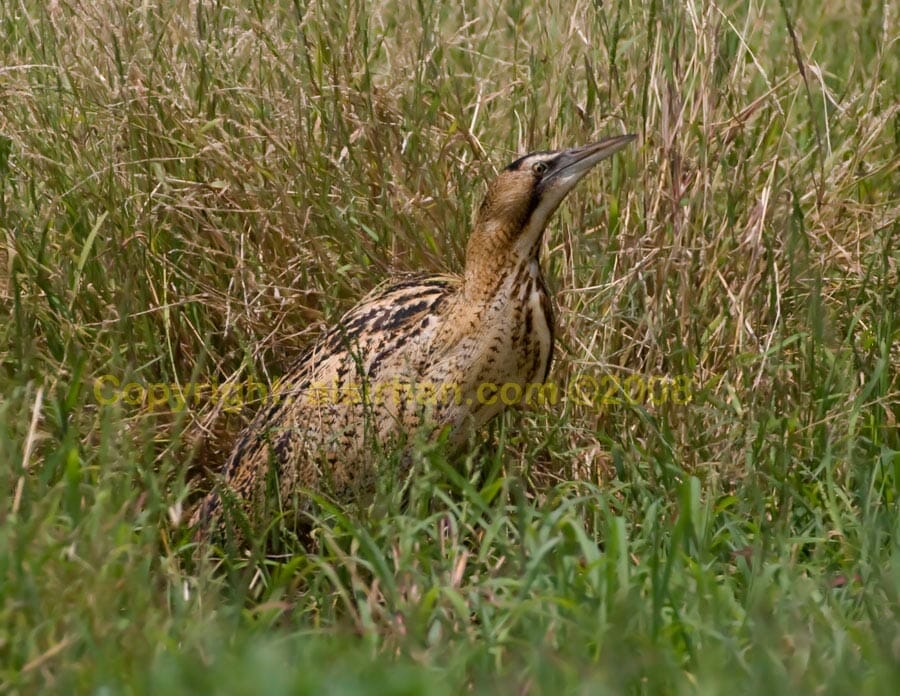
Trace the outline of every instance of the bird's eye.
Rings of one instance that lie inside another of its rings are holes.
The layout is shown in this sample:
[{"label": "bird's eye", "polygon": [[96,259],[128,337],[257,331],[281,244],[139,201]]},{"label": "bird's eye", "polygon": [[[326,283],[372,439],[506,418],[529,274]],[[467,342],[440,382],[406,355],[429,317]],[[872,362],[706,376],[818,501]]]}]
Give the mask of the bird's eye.
[{"label": "bird's eye", "polygon": [[541,161],[536,163],[532,166],[532,170],[535,175],[541,176],[545,174],[548,170],[548,166],[546,162]]}]

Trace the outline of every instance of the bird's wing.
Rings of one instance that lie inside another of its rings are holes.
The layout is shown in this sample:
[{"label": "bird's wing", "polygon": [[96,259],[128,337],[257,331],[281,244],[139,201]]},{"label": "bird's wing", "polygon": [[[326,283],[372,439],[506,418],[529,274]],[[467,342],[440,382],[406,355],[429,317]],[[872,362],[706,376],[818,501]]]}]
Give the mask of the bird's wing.
[{"label": "bird's wing", "polygon": [[374,378],[395,351],[407,348],[412,342],[421,341],[441,323],[442,314],[461,285],[461,278],[453,275],[432,275],[410,274],[381,284],[345,314],[336,325],[327,331],[297,359],[286,376],[295,381],[331,379],[335,370],[345,374],[350,364],[355,363],[355,371]]}]

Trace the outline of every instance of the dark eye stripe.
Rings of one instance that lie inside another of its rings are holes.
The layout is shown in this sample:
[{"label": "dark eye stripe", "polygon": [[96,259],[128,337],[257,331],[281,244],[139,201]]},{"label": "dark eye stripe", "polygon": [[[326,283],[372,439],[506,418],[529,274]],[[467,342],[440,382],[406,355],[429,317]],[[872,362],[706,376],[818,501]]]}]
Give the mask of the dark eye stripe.
[{"label": "dark eye stripe", "polygon": [[516,160],[510,164],[504,169],[507,171],[515,171],[519,170],[523,162],[528,159],[532,155],[528,154]]},{"label": "dark eye stripe", "polygon": [[[519,170],[525,161],[537,155],[549,155],[554,153],[551,151],[534,151],[536,152],[531,152],[517,159],[505,167],[505,171],[515,171]],[[550,165],[553,160],[549,160],[545,162]]]}]

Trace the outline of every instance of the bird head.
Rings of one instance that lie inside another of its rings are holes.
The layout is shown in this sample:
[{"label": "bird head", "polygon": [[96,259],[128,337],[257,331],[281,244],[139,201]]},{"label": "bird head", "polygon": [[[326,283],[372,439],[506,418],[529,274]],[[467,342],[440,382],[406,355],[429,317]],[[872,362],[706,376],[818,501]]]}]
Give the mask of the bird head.
[{"label": "bird head", "polygon": [[537,257],[543,232],[550,218],[564,198],[585,175],[599,162],[615,153],[637,137],[631,134],[607,138],[597,143],[571,149],[530,153],[509,164],[491,183],[477,216],[475,227],[467,249],[467,277],[470,273],[495,274],[498,264],[514,266]]}]

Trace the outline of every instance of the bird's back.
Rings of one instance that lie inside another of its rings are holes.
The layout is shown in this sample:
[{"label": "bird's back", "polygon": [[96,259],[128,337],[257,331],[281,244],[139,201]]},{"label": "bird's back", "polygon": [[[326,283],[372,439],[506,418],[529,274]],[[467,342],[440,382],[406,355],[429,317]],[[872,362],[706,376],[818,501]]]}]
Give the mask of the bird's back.
[{"label": "bird's back", "polygon": [[[375,444],[385,444],[392,434],[410,434],[423,424],[427,414],[414,390],[423,384],[422,376],[452,348],[446,331],[457,311],[461,278],[451,275],[408,275],[377,287],[302,354],[273,388],[270,397],[237,440],[223,472],[224,485],[250,514],[252,502],[264,495],[274,474],[283,499],[299,488],[322,490],[343,498],[354,489],[369,487],[374,473],[369,461]],[[195,520],[214,518],[220,512],[221,498],[215,490],[203,501]]]}]

